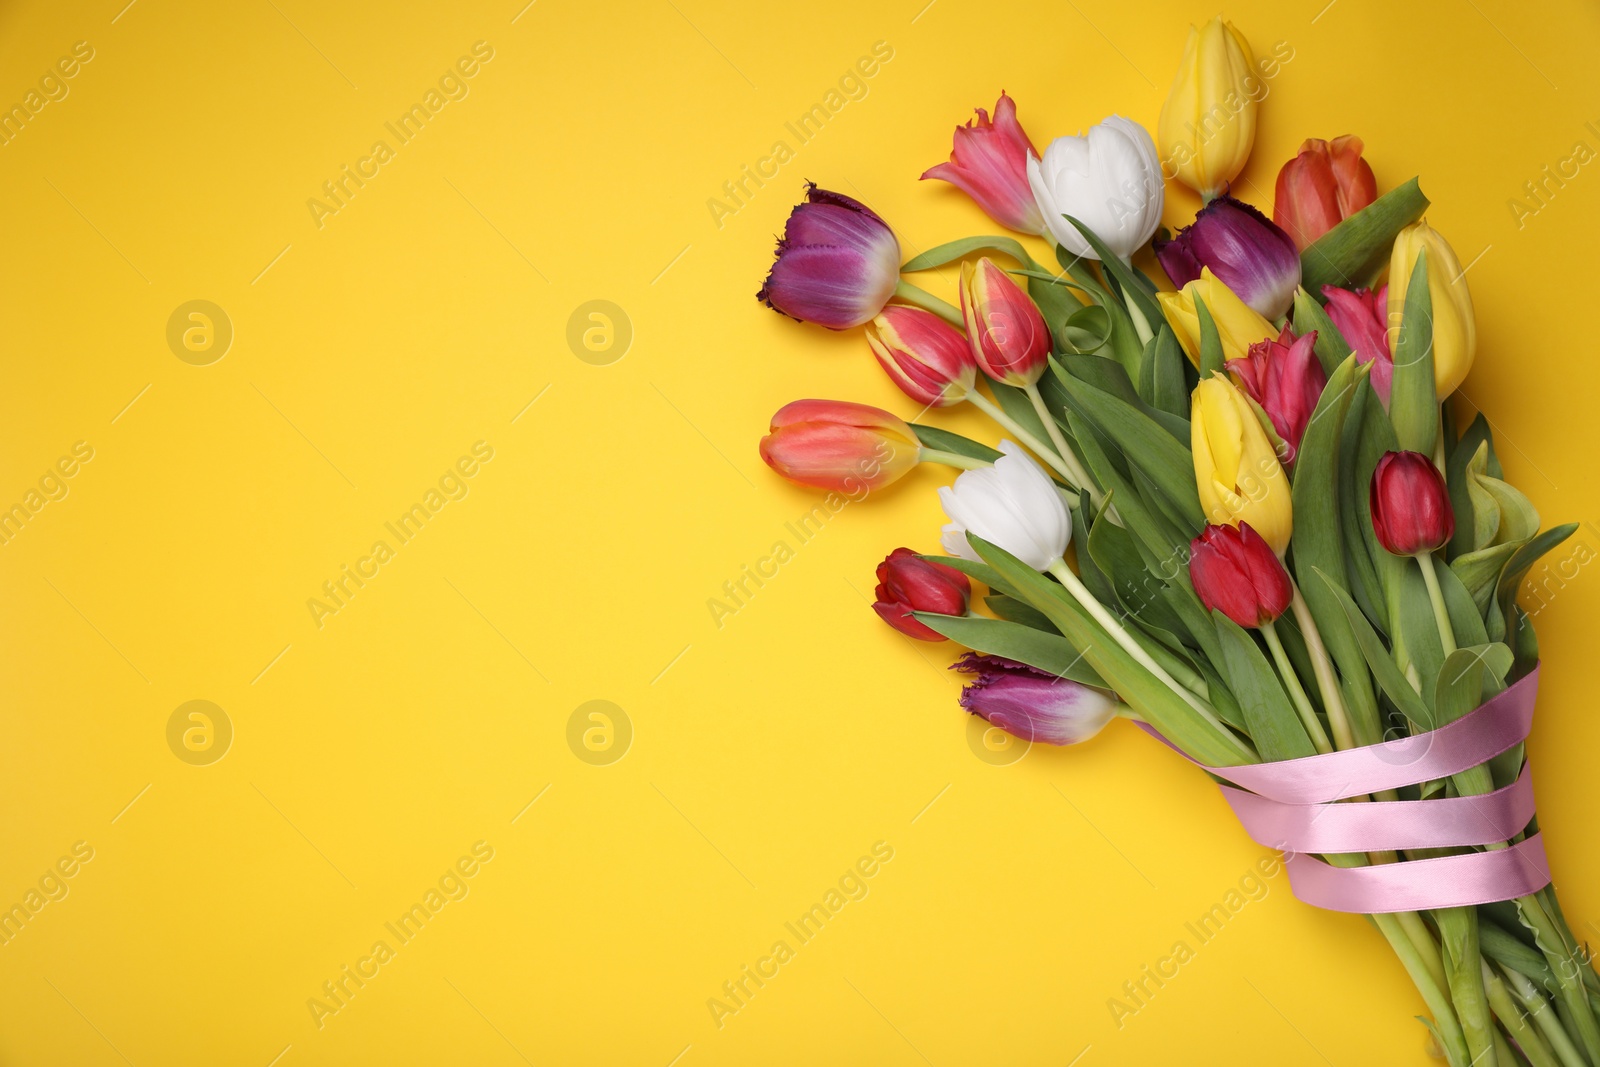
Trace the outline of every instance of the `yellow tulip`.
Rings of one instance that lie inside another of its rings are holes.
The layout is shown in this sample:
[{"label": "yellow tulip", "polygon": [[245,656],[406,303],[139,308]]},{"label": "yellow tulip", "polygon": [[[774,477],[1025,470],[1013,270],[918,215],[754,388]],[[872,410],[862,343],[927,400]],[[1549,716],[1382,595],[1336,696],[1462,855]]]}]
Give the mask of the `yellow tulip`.
[{"label": "yellow tulip", "polygon": [[1214,375],[1200,382],[1192,396],[1191,443],[1199,498],[1208,523],[1237,526],[1244,521],[1266,541],[1280,557],[1286,552],[1293,529],[1290,483],[1278,461],[1274,448],[1248,399],[1226,378]]},{"label": "yellow tulip", "polygon": [[1165,177],[1178,179],[1210,200],[1241,172],[1253,147],[1258,101],[1264,89],[1250,45],[1234,26],[1217,16],[1198,29],[1191,27],[1179,68],[1160,115],[1158,133]]},{"label": "yellow tulip", "polygon": [[1196,294],[1203,301],[1215,324],[1222,344],[1224,360],[1244,358],[1252,344],[1278,336],[1278,331],[1261,315],[1245,303],[1215,276],[1209,268],[1203,268],[1201,277],[1190,282],[1177,293],[1158,293],[1157,297],[1165,317],[1192,363],[1199,366],[1200,332],[1195,300]]},{"label": "yellow tulip", "polygon": [[1468,374],[1475,356],[1476,336],[1474,308],[1460,262],[1450,244],[1423,219],[1403,229],[1396,238],[1391,255],[1387,302],[1389,313],[1388,335],[1390,350],[1394,352],[1403,316],[1406,290],[1419,253],[1426,250],[1428,287],[1432,308],[1432,349],[1437,397],[1441,401],[1455,391]]}]

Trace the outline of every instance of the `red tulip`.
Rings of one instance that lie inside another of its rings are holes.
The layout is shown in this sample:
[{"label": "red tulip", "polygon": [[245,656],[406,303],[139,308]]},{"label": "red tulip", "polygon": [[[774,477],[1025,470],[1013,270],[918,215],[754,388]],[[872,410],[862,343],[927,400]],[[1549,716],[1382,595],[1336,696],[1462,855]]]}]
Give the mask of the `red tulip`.
[{"label": "red tulip", "polygon": [[1370,380],[1386,408],[1389,402],[1393,371],[1393,364],[1388,342],[1387,301],[1387,285],[1375,291],[1365,289],[1352,291],[1330,286],[1322,287],[1328,315],[1357,356],[1359,363],[1372,363]]},{"label": "red tulip", "polygon": [[1208,525],[1200,536],[1192,540],[1189,568],[1192,583],[1203,605],[1209,610],[1219,610],[1242,627],[1255,628],[1275,620],[1291,605],[1293,589],[1289,576],[1271,546],[1245,522],[1238,526]]},{"label": "red tulip", "polygon": [[963,401],[974,387],[977,371],[966,337],[938,316],[923,309],[891,304],[876,317],[866,333],[867,341],[878,361],[898,387],[913,399],[927,406],[945,407]]},{"label": "red tulip", "polygon": [[1227,361],[1227,367],[1235,376],[1242,389],[1265,410],[1278,434],[1287,445],[1286,464],[1293,464],[1301,440],[1326,384],[1326,375],[1314,351],[1316,332],[1312,331],[1298,338],[1285,326],[1277,340],[1268,339],[1251,345],[1246,358]]},{"label": "red tulip", "polygon": [[777,473],[799,484],[851,494],[883,487],[903,476],[920,461],[920,444],[908,424],[887,411],[856,403],[822,400],[799,400],[782,407],[772,418],[770,433],[760,441],[760,455]]},{"label": "red tulip", "polygon": [[980,258],[975,265],[963,263],[961,274],[961,307],[967,330],[967,338],[978,367],[990,378],[1008,385],[1023,387],[1036,383],[1046,367],[1052,339],[1042,314],[1029,296],[1007,273],[988,258]]},{"label": "red tulip", "polygon": [[947,565],[923,559],[911,549],[902,547],[895,550],[877,566],[876,601],[872,607],[882,619],[896,630],[911,637],[928,641],[944,641],[945,637],[911,616],[913,611],[959,616],[967,615],[971,586],[966,574]]},{"label": "red tulip", "polygon": [[1379,461],[1373,473],[1369,499],[1372,523],[1378,540],[1389,553],[1402,556],[1413,556],[1437,550],[1450,540],[1454,532],[1454,515],[1444,479],[1429,457],[1413,451],[1387,452]]},{"label": "red tulip", "polygon": [[1376,197],[1376,182],[1372,170],[1361,156],[1363,146],[1359,137],[1344,135],[1330,142],[1314,138],[1304,141],[1297,157],[1284,165],[1278,175],[1275,192],[1274,221],[1291,235],[1302,250],[1346,218],[1372,203]]},{"label": "red tulip", "polygon": [[983,108],[976,109],[977,119],[956,128],[950,161],[936,165],[921,175],[922,180],[935,179],[946,181],[965,191],[994,221],[1012,230],[1042,235],[1048,232],[1028,181],[1027,160],[1038,155],[1017,120],[1015,102],[1002,91],[992,122]]}]

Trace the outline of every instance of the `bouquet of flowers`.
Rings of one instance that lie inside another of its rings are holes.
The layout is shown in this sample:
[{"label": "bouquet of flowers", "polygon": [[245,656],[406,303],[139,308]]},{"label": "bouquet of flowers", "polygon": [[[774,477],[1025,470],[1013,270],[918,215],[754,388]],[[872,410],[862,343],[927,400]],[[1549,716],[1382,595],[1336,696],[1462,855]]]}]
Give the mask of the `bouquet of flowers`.
[{"label": "bouquet of flowers", "polygon": [[[1422,218],[1428,205],[1416,178],[1380,194],[1359,138],[1309,139],[1279,173],[1270,216],[1227,192],[1251,151],[1264,68],[1236,28],[1218,18],[1191,33],[1156,132],[1118,115],[1036,152],[1009,97],[956,131],[951,158],[922,175],[958,186],[1012,235],[958,239],[903,263],[891,226],[861,202],[812,186],[790,216],[760,298],[782,314],[836,330],[860,328],[886,374],[921,410],[913,423],[865,404],[801,399],[775,413],[760,454],[783,477],[851,496],[892,483],[921,462],[962,471],[939,495],[947,518],[940,556],[898,548],[879,565],[875,611],[903,635],[965,645],[962,707],[1030,743],[1069,744],[1089,739],[1115,716],[1133,721],[1217,779],[1241,824],[1256,842],[1283,850],[1295,895],[1318,907],[1366,914],[1400,959],[1426,1004],[1436,1048],[1454,1066],[1600,1067],[1600,985],[1550,886],[1524,750],[1538,677],[1538,643],[1516,593],[1530,567],[1575,527],[1544,529],[1529,499],[1504,480],[1485,418],[1458,427],[1448,401],[1475,359],[1475,310],[1452,246]],[[996,448],[923,422],[922,415],[965,402],[988,414],[1003,432]],[[1191,186],[1206,203],[1175,236],[1158,231],[1168,179]],[[959,298],[949,303],[905,278],[959,260]]]}]

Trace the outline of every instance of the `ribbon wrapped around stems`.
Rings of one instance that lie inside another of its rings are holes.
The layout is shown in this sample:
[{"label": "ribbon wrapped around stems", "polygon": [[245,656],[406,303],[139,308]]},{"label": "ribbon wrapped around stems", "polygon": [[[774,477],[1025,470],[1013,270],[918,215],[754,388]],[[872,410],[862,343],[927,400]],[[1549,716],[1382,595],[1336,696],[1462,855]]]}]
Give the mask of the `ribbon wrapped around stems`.
[{"label": "ribbon wrapped around stems", "polygon": [[[1539,832],[1515,844],[1505,844],[1527,827],[1534,813],[1531,771],[1525,760],[1516,782],[1488,794],[1386,802],[1338,803],[1346,799],[1443,778],[1482,764],[1525,739],[1531,728],[1539,669],[1535,670],[1466,715],[1438,729],[1374,745],[1279,762],[1203,769],[1234,784],[1220,789],[1254,842],[1283,851],[1293,893],[1302,901],[1332,911],[1375,913],[1471,906],[1528,895],[1552,881]],[[1502,845],[1491,850],[1360,867],[1335,867],[1312,855],[1481,846]]]}]

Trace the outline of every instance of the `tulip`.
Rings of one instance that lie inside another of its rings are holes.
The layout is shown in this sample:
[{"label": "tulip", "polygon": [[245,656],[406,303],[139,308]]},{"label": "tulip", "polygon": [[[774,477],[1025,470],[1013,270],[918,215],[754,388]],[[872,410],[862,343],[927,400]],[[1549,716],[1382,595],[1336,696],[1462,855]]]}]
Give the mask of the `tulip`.
[{"label": "tulip", "polygon": [[1363,145],[1359,137],[1344,135],[1333,140],[1307,139],[1302,145],[1298,155],[1283,166],[1275,183],[1274,221],[1292,236],[1299,248],[1303,250],[1340,222],[1373,202],[1376,197],[1376,182],[1371,168],[1361,156]]},{"label": "tulip", "polygon": [[823,400],[799,400],[786,405],[772,416],[770,433],[758,445],[763,460],[782,476],[798,484],[851,494],[878,489],[899,479],[920,462],[921,450],[914,432],[904,421],[884,410],[862,404]]},{"label": "tulip", "polygon": [[1261,340],[1275,336],[1277,330],[1260,313],[1245,303],[1208,268],[1204,267],[1197,278],[1189,282],[1177,293],[1158,293],[1157,297],[1164,315],[1191,361],[1198,367],[1200,352],[1200,332],[1196,301],[1197,296],[1204,303],[1217,329],[1225,361],[1245,358],[1250,346]]},{"label": "tulip", "polygon": [[1372,364],[1370,381],[1387,409],[1392,384],[1393,364],[1388,342],[1387,323],[1388,287],[1384,286],[1374,291],[1366,289],[1351,291],[1328,285],[1322,289],[1328,315],[1344,339],[1352,348],[1361,364]]},{"label": "tulip", "polygon": [[1120,116],[1111,116],[1082,136],[1056,138],[1046,149],[1042,159],[1028,158],[1027,167],[1028,181],[1051,236],[1073,256],[1099,258],[1078,230],[1062,216],[1071,215],[1087,226],[1112,252],[1125,261],[1148,242],[1160,221],[1164,192],[1161,169],[1154,142],[1143,126]]},{"label": "tulip", "polygon": [[1029,184],[1026,162],[1036,156],[1029,138],[1016,119],[1016,103],[1002,91],[992,122],[984,109],[976,109],[977,119],[956,128],[949,162],[936,165],[921,174],[921,180],[940,179],[960,188],[1000,225],[1019,232],[1042,235],[1048,232]]},{"label": "tulip", "polygon": [[1191,542],[1189,570],[1192,583],[1201,602],[1209,610],[1218,610],[1243,628],[1258,628],[1277,619],[1292,603],[1293,587],[1285,568],[1270,545],[1245,521],[1238,526],[1208,524],[1202,534]]},{"label": "tulip", "polygon": [[899,388],[910,397],[927,406],[944,407],[963,401],[974,387],[977,370],[966,338],[937,315],[924,309],[890,304],[873,321],[866,333],[868,343],[879,363]]},{"label": "tulip", "polygon": [[1217,17],[1198,29],[1191,26],[1179,67],[1157,123],[1163,158],[1179,180],[1209,200],[1241,172],[1253,147],[1260,82],[1249,43],[1232,24]]},{"label": "tulip", "polygon": [[1420,254],[1426,250],[1428,286],[1431,303],[1432,347],[1437,398],[1441,401],[1455,391],[1466,377],[1475,357],[1476,335],[1474,309],[1461,264],[1450,244],[1423,219],[1403,229],[1394,242],[1389,269],[1389,343],[1391,352],[1396,344],[1404,311],[1406,291],[1412,271]]},{"label": "tulip", "polygon": [[911,549],[902,547],[895,550],[878,565],[874,609],[881,618],[899,632],[920,640],[939,642],[947,638],[912,617],[912,611],[958,616],[967,615],[971,587],[968,576],[950,566],[923,558]]},{"label": "tulip", "polygon": [[1286,326],[1277,340],[1265,340],[1251,346],[1245,359],[1228,361],[1227,366],[1240,386],[1267,414],[1286,447],[1284,464],[1293,464],[1301,440],[1326,385],[1326,375],[1314,350],[1316,331],[1297,338]]},{"label": "tulip", "polygon": [[1016,444],[1006,439],[1000,442],[1001,455],[990,467],[964,471],[952,486],[939,488],[940,503],[951,522],[942,528],[942,544],[950,554],[975,561],[981,561],[965,535],[971,532],[1005,550],[1036,570],[1045,571],[1062,561],[1071,535],[1071,518],[1056,486],[1042,468]]},{"label": "tulip", "polygon": [[857,200],[807,184],[806,199],[791,212],[766,281],[756,296],[771,308],[792,318],[840,330],[855,327],[872,320],[882,310],[899,283],[900,250],[896,238],[885,221]]},{"label": "tulip", "polygon": [[1182,287],[1201,276],[1202,269],[1209,267],[1219,280],[1253,309],[1269,320],[1285,316],[1291,306],[1301,278],[1300,256],[1291,238],[1255,208],[1224,194],[1202,208],[1191,225],[1181,229],[1173,240],[1156,243],[1157,257],[1176,287]]},{"label": "tulip", "polygon": [[1278,461],[1272,445],[1248,399],[1225,377],[1213,376],[1200,381],[1192,396],[1191,443],[1199,500],[1208,522],[1226,525],[1248,522],[1281,558],[1287,548],[1293,528],[1290,484]]},{"label": "tulip", "polygon": [[960,279],[961,307],[972,356],[981,370],[993,380],[1017,387],[1026,387],[1037,382],[1046,367],[1052,339],[1041,312],[1024,290],[1002,269],[987,258],[981,258],[975,266],[963,262]]},{"label": "tulip", "polygon": [[1118,703],[1103,692],[1005,658],[967,652],[950,669],[976,677],[974,682],[964,687],[959,699],[962,707],[999,728],[1026,741],[1065,746],[1090,739],[1116,716]]},{"label": "tulip", "polygon": [[1444,478],[1428,457],[1415,451],[1387,452],[1380,459],[1372,476],[1369,497],[1372,524],[1378,540],[1388,552],[1401,557],[1431,553],[1449,542],[1454,532],[1454,516]]}]

